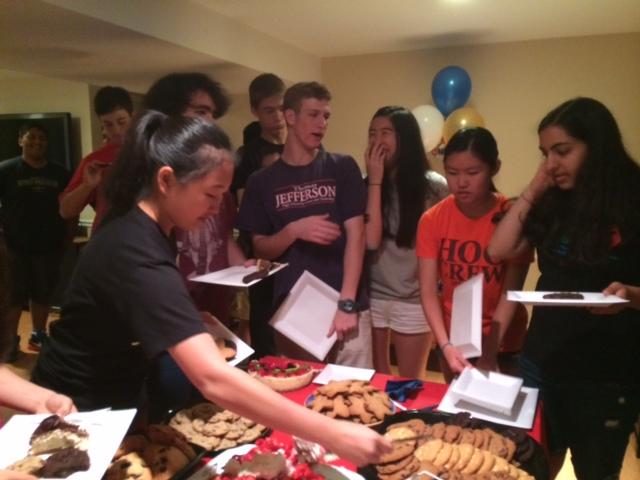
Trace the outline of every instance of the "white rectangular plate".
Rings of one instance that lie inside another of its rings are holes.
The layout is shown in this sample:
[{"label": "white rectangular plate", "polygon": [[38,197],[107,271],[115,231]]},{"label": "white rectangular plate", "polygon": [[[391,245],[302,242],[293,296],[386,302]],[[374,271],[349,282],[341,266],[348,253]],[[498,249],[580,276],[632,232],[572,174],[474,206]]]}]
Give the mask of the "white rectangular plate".
[{"label": "white rectangular plate", "polygon": [[275,329],[320,360],[325,358],[337,339],[336,333],[327,338],[336,310],[340,293],[307,271],[304,271],[270,322]]},{"label": "white rectangular plate", "polygon": [[334,380],[338,381],[343,380],[358,380],[369,381],[375,373],[375,370],[337,365],[335,364],[327,364],[321,372],[313,381],[313,383],[324,385]]},{"label": "white rectangular plate", "polygon": [[459,377],[451,384],[450,389],[458,398],[493,411],[507,415],[511,414],[518,394],[524,381],[520,378],[502,374],[495,372],[487,372],[472,368],[466,367]]},{"label": "white rectangular plate", "polygon": [[[228,268],[202,275],[190,278],[189,281],[237,287],[248,287],[263,280],[261,279],[257,279],[247,283],[243,283],[242,279],[247,275],[256,272],[259,268],[256,266],[247,267],[241,266],[233,266]],[[267,276],[270,276],[278,272],[289,265],[286,263],[278,264],[278,265],[269,271]]]},{"label": "white rectangular plate", "polygon": [[507,299],[513,301],[534,306],[548,306],[587,307],[604,307],[622,303],[628,303],[628,300],[619,297],[614,295],[607,295],[597,292],[580,292],[584,297],[584,299],[544,299],[543,295],[554,292],[540,291],[507,291]]},{"label": "white rectangular plate", "polygon": [[536,411],[538,394],[538,389],[526,387],[522,387],[516,398],[511,415],[501,414],[457,398],[450,387],[438,407],[440,411],[452,413],[465,412],[469,412],[473,417],[504,425],[528,429],[532,427]]},{"label": "white rectangular plate", "polygon": [[205,323],[206,328],[212,336],[232,341],[236,346],[236,350],[237,350],[235,358],[231,359],[227,363],[233,366],[235,366],[253,354],[254,350],[219,321],[214,318],[215,323]]},{"label": "white rectangular plate", "polygon": [[[87,431],[89,435],[87,452],[90,459],[90,470],[83,472],[78,472],[66,478],[70,480],[93,480],[101,478],[109,465],[113,456],[126,433],[136,413],[135,409],[127,410],[101,410],[93,412],[72,413],[65,418],[68,422],[76,424]],[[50,414],[36,414],[34,415],[14,415],[0,430],[0,469],[5,467],[27,456],[30,447],[29,442],[31,436],[36,427]]]},{"label": "white rectangular plate", "polygon": [[466,358],[479,357],[482,353],[482,306],[483,284],[483,274],[475,276],[459,285],[454,289],[452,309],[450,341],[462,354]]}]

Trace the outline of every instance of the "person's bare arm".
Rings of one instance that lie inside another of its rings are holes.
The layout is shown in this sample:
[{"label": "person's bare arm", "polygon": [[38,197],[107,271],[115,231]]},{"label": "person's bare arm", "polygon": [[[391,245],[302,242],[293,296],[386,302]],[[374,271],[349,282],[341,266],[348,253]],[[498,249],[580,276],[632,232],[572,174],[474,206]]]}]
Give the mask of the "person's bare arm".
[{"label": "person's bare arm", "polygon": [[514,258],[524,253],[531,246],[523,234],[523,225],[532,207],[553,183],[546,162],[541,164],[536,174],[529,184],[507,212],[496,228],[487,248],[487,252],[493,260],[500,261]]},{"label": "person's bare arm", "polygon": [[460,373],[466,366],[470,366],[470,364],[457,348],[450,343],[449,334],[446,329],[441,301],[438,295],[438,267],[436,259],[422,258],[418,258],[419,272],[419,276],[420,294],[422,306],[429,325],[443,354],[453,373]]},{"label": "person's bare arm", "polygon": [[272,235],[265,235],[253,234],[252,239],[254,250],[258,258],[262,258],[272,260],[279,258],[296,240],[301,240],[319,244],[320,245],[328,245],[332,243],[341,235],[340,227],[335,223],[329,220],[329,214],[322,214],[305,217],[288,224],[278,232]]},{"label": "person's bare arm", "polygon": [[381,243],[383,231],[382,206],[382,184],[384,176],[384,154],[380,145],[376,145],[368,148],[365,152],[365,160],[368,176],[366,218],[365,228],[366,238],[366,247],[370,250],[377,250]]},{"label": "person's bare arm", "polygon": [[102,179],[106,166],[103,164],[92,162],[87,164],[83,167],[82,174],[82,182],[74,189],[64,194],[60,199],[59,213],[62,218],[68,219],[77,217],[82,211],[87,204],[87,199],[98,186]]},{"label": "person's bare arm", "polygon": [[19,410],[32,413],[53,413],[64,416],[77,410],[70,398],[32,383],[22,378],[15,374],[4,365],[0,365],[0,404]]},{"label": "person's bare arm", "polygon": [[[358,291],[358,287],[361,276],[365,245],[364,232],[364,219],[362,215],[351,218],[345,221],[344,225],[346,233],[346,244],[343,259],[343,277],[340,295],[340,299],[356,299]],[[336,332],[339,339],[343,338],[345,334],[357,327],[358,317],[358,313],[348,313],[337,310],[335,314],[331,329],[328,333],[329,336]]]},{"label": "person's bare arm", "polygon": [[376,462],[381,454],[390,449],[390,444],[379,435],[366,427],[331,419],[292,402],[242,371],[226,364],[216,347],[211,336],[207,334],[200,334],[189,338],[170,348],[169,352],[192,383],[206,398],[236,413],[268,426],[321,444],[341,457],[358,465],[362,465]]}]

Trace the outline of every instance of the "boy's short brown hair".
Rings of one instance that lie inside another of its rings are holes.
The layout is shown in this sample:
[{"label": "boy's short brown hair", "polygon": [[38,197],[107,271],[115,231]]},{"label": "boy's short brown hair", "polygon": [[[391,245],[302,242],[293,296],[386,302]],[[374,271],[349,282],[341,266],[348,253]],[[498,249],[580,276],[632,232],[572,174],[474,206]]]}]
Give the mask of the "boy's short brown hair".
[{"label": "boy's short brown hair", "polygon": [[300,82],[293,85],[285,91],[283,103],[283,110],[293,109],[297,113],[299,110],[303,100],[309,98],[314,98],[318,100],[331,101],[331,95],[328,89],[323,85],[314,81],[312,82]]},{"label": "boy's short brown hair", "polygon": [[249,88],[250,106],[256,110],[259,106],[260,102],[267,98],[277,95],[281,95],[285,90],[285,85],[282,79],[273,73],[266,73],[258,76],[251,81]]}]

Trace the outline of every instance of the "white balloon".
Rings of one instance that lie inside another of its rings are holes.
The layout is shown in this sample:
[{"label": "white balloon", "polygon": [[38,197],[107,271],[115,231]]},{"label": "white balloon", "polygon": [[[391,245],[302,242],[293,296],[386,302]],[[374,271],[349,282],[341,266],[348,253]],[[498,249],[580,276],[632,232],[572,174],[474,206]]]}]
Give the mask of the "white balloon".
[{"label": "white balloon", "polygon": [[441,143],[444,125],[444,118],[440,111],[433,105],[426,104],[415,107],[412,112],[416,119],[420,128],[423,142],[427,151],[431,151],[434,149]]}]

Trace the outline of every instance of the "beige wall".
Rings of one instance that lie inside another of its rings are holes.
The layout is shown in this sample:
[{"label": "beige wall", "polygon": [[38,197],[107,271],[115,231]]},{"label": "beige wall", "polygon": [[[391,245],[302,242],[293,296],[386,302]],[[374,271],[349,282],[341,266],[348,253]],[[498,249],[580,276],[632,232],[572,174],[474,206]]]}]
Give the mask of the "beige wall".
[{"label": "beige wall", "polygon": [[91,115],[89,85],[81,83],[13,72],[0,71],[0,113],[69,112],[72,117],[72,131],[73,135],[72,150],[74,165],[78,162],[81,157],[91,152],[92,148]]},{"label": "beige wall", "polygon": [[[323,80],[332,92],[332,117],[325,145],[327,149],[352,154],[363,168],[362,159],[369,119],[378,107],[389,104],[398,104],[412,108],[418,105],[432,102],[430,91],[432,78],[443,67],[456,63],[466,69],[472,80],[472,92],[469,104],[481,112],[487,126],[497,138],[502,161],[502,169],[496,179],[497,188],[509,196],[518,194],[534,173],[541,158],[537,146],[536,124],[552,108],[564,100],[580,95],[596,97],[612,110],[620,125],[627,148],[636,161],[640,159],[640,33],[631,34],[458,47],[406,52],[387,53],[323,59]],[[533,265],[524,288],[533,289],[539,272]],[[433,162],[434,169],[441,171],[441,158]]]},{"label": "beige wall", "polygon": [[451,64],[461,65],[470,74],[473,87],[470,102],[484,117],[486,125],[497,137],[504,168],[497,178],[497,187],[509,196],[517,194],[533,174],[540,158],[537,147],[536,126],[545,113],[562,101],[578,95],[592,96],[604,102],[614,113],[621,127],[627,147],[634,158],[640,159],[640,33],[632,34],[472,46],[405,52],[387,53],[323,59],[323,79],[333,94],[333,114],[326,143],[328,149],[353,154],[361,164],[368,124],[371,116],[378,107],[388,104],[399,104],[412,108],[418,105],[432,102],[430,88],[433,77],[442,68]]}]

